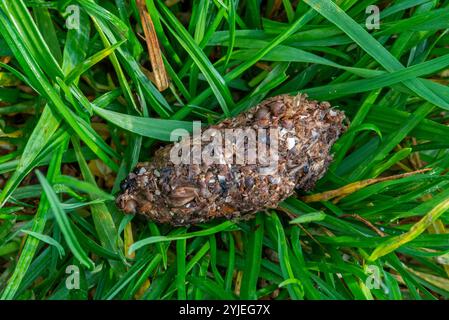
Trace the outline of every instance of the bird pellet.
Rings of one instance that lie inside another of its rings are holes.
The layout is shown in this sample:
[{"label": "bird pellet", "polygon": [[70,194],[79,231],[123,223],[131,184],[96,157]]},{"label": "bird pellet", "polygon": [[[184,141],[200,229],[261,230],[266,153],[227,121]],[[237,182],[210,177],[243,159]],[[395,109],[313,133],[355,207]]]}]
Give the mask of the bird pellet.
[{"label": "bird pellet", "polygon": [[255,213],[267,208],[276,208],[279,203],[294,193],[295,189],[310,190],[325,173],[332,159],[330,148],[345,129],[343,124],[344,113],[331,107],[329,103],[310,100],[304,95],[280,95],[268,99],[234,118],[227,119],[218,124],[201,129],[200,135],[194,133],[175,143],[165,146],[157,151],[151,162],[138,164],[134,171],[121,183],[121,192],[116,200],[118,207],[127,213],[136,213],[144,215],[157,222],[178,225],[197,224],[214,218],[241,219],[251,218]]}]

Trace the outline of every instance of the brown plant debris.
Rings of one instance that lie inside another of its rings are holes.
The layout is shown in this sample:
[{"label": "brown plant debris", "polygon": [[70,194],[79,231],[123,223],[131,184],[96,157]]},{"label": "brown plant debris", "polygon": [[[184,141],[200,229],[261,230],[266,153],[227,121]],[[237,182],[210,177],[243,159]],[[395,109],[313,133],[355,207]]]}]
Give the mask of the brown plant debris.
[{"label": "brown plant debris", "polygon": [[[214,218],[239,219],[251,218],[255,212],[268,208],[274,208],[294,192],[295,188],[310,190],[325,173],[332,159],[330,148],[345,129],[343,125],[344,113],[331,107],[329,103],[310,100],[304,95],[291,96],[281,95],[266,100],[242,114],[209,127],[203,133],[199,150],[192,149],[187,155],[183,152],[182,156],[192,160],[195,156],[207,154],[221,161],[187,161],[175,165],[173,159],[173,149],[177,155],[179,148],[185,144],[194,146],[199,140],[193,135],[178,143],[168,145],[158,150],[150,163],[140,163],[121,184],[122,193],[116,199],[117,206],[127,213],[140,213],[159,223],[170,223],[174,225],[186,225],[200,223]],[[244,133],[251,131],[259,133],[264,130],[271,133],[257,137],[257,151],[269,149],[270,162],[258,154],[256,163],[249,161],[251,153],[249,138]],[[208,140],[204,138],[210,128],[224,139],[225,152],[219,149],[210,150],[210,145],[204,142],[214,140],[218,135],[214,135]],[[244,149],[245,161],[227,152],[226,146],[231,146],[232,153]],[[234,137],[228,139],[228,129],[232,129]]]},{"label": "brown plant debris", "polygon": [[412,175],[426,172],[432,170],[431,168],[426,168],[411,172],[385,177],[368,179],[355,182],[349,184],[337,189],[328,191],[322,193],[304,196],[301,198],[303,201],[308,203],[313,202],[326,201],[338,197],[338,201],[339,200],[355,192],[372,184],[387,181],[404,178]]},{"label": "brown plant debris", "polygon": [[163,91],[169,87],[169,83],[165,68],[159,43],[155,29],[151,17],[146,8],[145,1],[141,0],[136,1],[138,7],[147,46],[151,65],[153,69],[153,73],[154,81],[159,91]]}]

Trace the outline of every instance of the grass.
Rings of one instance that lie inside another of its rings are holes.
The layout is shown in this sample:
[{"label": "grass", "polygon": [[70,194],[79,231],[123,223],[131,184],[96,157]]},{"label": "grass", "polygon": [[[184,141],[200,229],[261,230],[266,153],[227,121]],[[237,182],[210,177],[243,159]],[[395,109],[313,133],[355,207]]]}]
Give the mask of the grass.
[{"label": "grass", "polygon": [[[430,299],[449,298],[449,173],[449,126],[449,1],[411,0],[392,1],[316,0],[294,1],[217,0],[173,1],[76,0],[72,1],[0,0],[0,295],[2,299]],[[173,128],[191,129],[192,119],[212,123],[237,114],[273,95],[305,92],[314,99],[327,100],[345,112],[352,125],[334,147],[334,160],[327,174],[310,194],[299,192],[282,203],[278,209],[259,213],[254,220],[244,222],[216,221],[193,227],[172,228],[118,212],[113,200],[120,183],[137,162],[150,160],[153,152],[168,139]],[[380,29],[366,30],[367,6],[376,4],[380,9]],[[79,268],[80,288],[69,290],[66,285],[72,266]],[[79,8],[79,26],[68,29],[66,22],[75,19],[69,5]]]}]

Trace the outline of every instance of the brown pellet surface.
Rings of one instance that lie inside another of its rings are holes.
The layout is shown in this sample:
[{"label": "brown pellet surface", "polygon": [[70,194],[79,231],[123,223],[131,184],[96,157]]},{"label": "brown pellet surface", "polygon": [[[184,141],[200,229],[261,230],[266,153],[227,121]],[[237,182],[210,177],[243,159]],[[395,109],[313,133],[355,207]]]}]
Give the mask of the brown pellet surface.
[{"label": "brown pellet surface", "polygon": [[[330,152],[331,147],[345,129],[343,123],[344,113],[331,107],[329,103],[310,100],[304,95],[280,95],[266,100],[238,116],[209,127],[224,133],[225,129],[278,129],[278,159],[275,167],[258,163],[236,163],[235,157],[224,159],[226,163],[218,164],[174,164],[170,158],[170,151],[174,145],[170,144],[158,150],[151,162],[138,164],[134,171],[122,182],[121,191],[116,200],[117,206],[126,213],[136,213],[144,215],[157,222],[178,225],[197,224],[214,218],[239,219],[251,218],[256,212],[268,208],[274,208],[282,201],[294,193],[295,187],[306,191],[313,188],[317,180],[324,175],[332,159]],[[208,142],[202,142],[202,150],[207,147]]]}]

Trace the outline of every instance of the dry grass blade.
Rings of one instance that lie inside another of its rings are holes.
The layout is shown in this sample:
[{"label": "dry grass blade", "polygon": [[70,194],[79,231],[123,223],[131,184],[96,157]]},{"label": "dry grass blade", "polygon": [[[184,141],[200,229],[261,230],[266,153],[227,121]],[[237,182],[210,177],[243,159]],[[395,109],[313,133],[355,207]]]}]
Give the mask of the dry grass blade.
[{"label": "dry grass blade", "polygon": [[419,170],[402,174],[394,175],[392,176],[365,180],[354,182],[340,188],[316,194],[300,197],[303,201],[308,203],[313,202],[326,201],[337,197],[342,198],[359,190],[370,185],[375,183],[398,179],[407,177],[412,175],[426,172],[432,170],[430,167],[425,169]]},{"label": "dry grass blade", "polygon": [[423,279],[428,282],[437,287],[447,291],[449,290],[449,280],[445,278],[422,272],[417,271],[410,268],[407,268],[408,271]]},{"label": "dry grass blade", "polygon": [[131,252],[131,253],[128,252],[129,248],[134,242],[132,227],[132,223],[130,221],[126,226],[124,232],[125,245],[124,246],[125,254],[127,258],[134,259],[135,257],[135,252]]},{"label": "dry grass blade", "polygon": [[[438,219],[427,228],[428,232],[431,234],[445,234],[448,232],[447,231],[443,222],[439,219]],[[449,266],[448,264],[439,262],[438,259],[436,261],[440,263],[448,276],[449,278]]]},{"label": "dry grass blade", "polygon": [[385,233],[383,232],[372,223],[366,219],[357,214],[345,214],[341,216],[341,218],[346,217],[351,217],[363,223],[379,235],[379,236],[384,237],[385,235]]},{"label": "dry grass blade", "polygon": [[369,258],[370,261],[374,261],[383,256],[395,250],[401,246],[411,241],[417,237],[422,233],[430,226],[444,213],[449,209],[449,198],[445,198],[443,201],[438,204],[424,216],[422,217],[420,221],[415,224],[406,232],[398,236],[396,236],[381,244],[374,250]]},{"label": "dry grass blade", "polygon": [[169,83],[167,75],[163,61],[160,47],[159,43],[153,23],[151,17],[146,8],[145,2],[142,0],[137,0],[136,2],[138,7],[147,46],[150,60],[152,66],[154,79],[152,79],[155,83],[159,91],[163,91],[169,87]]},{"label": "dry grass blade", "polygon": [[274,14],[278,11],[282,4],[282,0],[275,0],[272,5],[269,12],[267,7],[267,14],[268,18],[272,18]]}]

